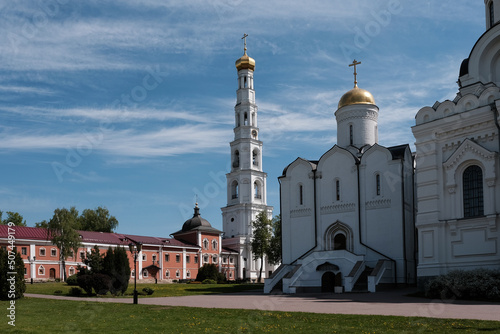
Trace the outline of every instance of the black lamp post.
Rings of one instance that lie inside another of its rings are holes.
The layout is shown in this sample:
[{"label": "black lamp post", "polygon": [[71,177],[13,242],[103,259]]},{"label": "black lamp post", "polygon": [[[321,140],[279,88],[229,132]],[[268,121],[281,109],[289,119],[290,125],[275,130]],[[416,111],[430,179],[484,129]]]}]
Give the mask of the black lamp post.
[{"label": "black lamp post", "polygon": [[142,243],[138,242],[133,242],[135,243],[130,243],[129,246],[130,251],[134,256],[134,289],[133,300],[133,304],[138,304],[138,295],[136,287],[137,277],[137,258],[140,251],[141,253],[142,247]]}]

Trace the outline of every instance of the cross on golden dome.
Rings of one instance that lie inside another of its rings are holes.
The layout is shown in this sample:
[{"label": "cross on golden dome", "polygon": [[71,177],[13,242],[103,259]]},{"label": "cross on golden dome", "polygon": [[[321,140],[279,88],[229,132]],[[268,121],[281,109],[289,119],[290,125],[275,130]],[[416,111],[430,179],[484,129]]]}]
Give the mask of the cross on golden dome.
[{"label": "cross on golden dome", "polygon": [[248,37],[248,36],[245,32],[244,34],[242,38],[244,41],[244,53],[245,55],[247,50],[246,37]]},{"label": "cross on golden dome", "polygon": [[361,62],[359,62],[354,59],[352,64],[349,64],[349,67],[354,67],[354,87],[357,87],[357,75],[356,66],[361,64]]}]

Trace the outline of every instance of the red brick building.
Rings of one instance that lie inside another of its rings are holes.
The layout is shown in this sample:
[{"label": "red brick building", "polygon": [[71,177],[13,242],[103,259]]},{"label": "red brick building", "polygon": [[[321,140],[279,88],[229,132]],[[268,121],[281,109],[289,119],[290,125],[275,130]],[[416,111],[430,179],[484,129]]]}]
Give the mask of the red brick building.
[{"label": "red brick building", "polygon": [[[131,271],[131,278],[135,278],[134,265],[134,257],[129,248],[130,243],[142,243],[142,250],[138,255],[137,264],[138,280],[153,280],[170,282],[174,280],[194,280],[200,267],[204,264],[212,263],[216,264],[229,281],[236,278],[238,253],[223,246],[222,231],[213,228],[209,222],[201,217],[198,206],[196,204],[193,217],[185,222],[182,229],[172,234],[170,238],[86,231],[79,231],[82,245],[76,254],[66,259],[65,266],[67,276],[76,274],[78,265],[83,265],[84,255],[97,245],[101,252],[105,253],[109,247],[125,247],[129,258]],[[59,250],[51,241],[47,230],[43,228],[16,226],[10,228],[6,225],[0,225],[0,247],[9,247],[8,236],[13,235],[15,239],[14,244],[24,261],[26,280],[42,281],[59,279],[63,279],[63,270]]]}]

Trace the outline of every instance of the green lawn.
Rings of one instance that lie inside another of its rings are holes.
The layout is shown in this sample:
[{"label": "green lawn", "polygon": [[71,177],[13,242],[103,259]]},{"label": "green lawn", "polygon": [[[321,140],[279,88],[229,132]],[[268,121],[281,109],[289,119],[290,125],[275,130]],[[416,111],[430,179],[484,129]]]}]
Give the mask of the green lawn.
[{"label": "green lawn", "polygon": [[[151,296],[140,296],[140,298],[149,297],[161,297],[176,296],[195,295],[206,294],[225,293],[238,292],[257,289],[262,289],[263,285],[259,284],[185,284],[174,283],[170,284],[137,284],[137,289],[139,293],[142,293],[142,289],[146,287],[154,289],[155,291]],[[26,293],[30,293],[54,295],[67,295],[69,291],[72,287],[64,283],[49,282],[47,283],[43,283],[27,284]],[[125,294],[131,296],[133,293],[133,284],[129,284],[129,288]],[[61,293],[56,293],[56,291],[61,291]]]},{"label": "green lawn", "polygon": [[212,309],[142,305],[49,300],[30,298],[16,300],[16,327],[7,325],[7,312],[8,302],[0,301],[1,316],[0,333],[108,333],[115,332],[132,333],[141,332],[164,333],[344,333],[467,333],[481,332],[500,333],[500,322],[484,321],[394,317],[386,316],[334,315],[325,314],[219,309]]}]

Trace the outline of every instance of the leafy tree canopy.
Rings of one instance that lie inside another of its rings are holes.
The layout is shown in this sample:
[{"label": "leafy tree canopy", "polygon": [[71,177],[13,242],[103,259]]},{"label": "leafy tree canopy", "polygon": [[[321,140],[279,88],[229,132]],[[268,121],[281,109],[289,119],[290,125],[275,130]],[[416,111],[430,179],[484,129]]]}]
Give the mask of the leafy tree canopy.
[{"label": "leafy tree canopy", "polygon": [[0,220],[1,224],[5,225],[9,223],[10,222],[14,223],[17,226],[27,226],[26,221],[27,220],[24,220],[22,215],[21,215],[17,212],[7,211],[7,218],[2,220],[2,216],[3,212],[1,210],[0,213]]},{"label": "leafy tree canopy", "polygon": [[98,207],[95,209],[84,209],[79,219],[80,227],[78,227],[82,230],[88,231],[107,232],[113,232],[118,225],[118,221],[115,217],[110,215],[108,209],[104,207]]}]

